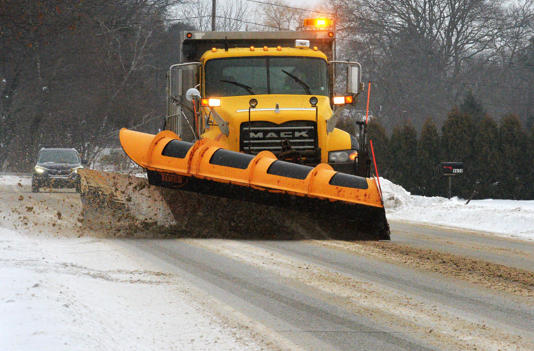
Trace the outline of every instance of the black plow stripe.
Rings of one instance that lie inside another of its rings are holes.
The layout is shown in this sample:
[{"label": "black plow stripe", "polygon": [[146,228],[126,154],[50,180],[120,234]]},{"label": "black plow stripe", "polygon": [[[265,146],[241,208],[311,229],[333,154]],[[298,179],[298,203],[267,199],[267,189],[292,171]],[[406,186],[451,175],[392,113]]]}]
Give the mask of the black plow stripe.
[{"label": "black plow stripe", "polygon": [[242,169],[246,169],[254,157],[253,155],[246,154],[227,150],[223,149],[218,149],[212,156],[209,163],[222,166],[237,168]]},{"label": "black plow stripe", "polygon": [[362,177],[351,175],[343,173],[337,172],[330,180],[329,184],[338,186],[354,188],[359,189],[367,189],[368,185],[366,179]]},{"label": "black plow stripe", "polygon": [[176,140],[171,140],[165,147],[162,152],[162,155],[165,156],[179,158],[185,158],[185,157],[192,146],[193,144],[188,142],[182,141],[175,139]]},{"label": "black plow stripe", "polygon": [[309,173],[313,168],[311,167],[293,163],[282,161],[276,161],[272,163],[267,171],[268,174],[271,174],[286,177],[298,179],[305,179]]}]

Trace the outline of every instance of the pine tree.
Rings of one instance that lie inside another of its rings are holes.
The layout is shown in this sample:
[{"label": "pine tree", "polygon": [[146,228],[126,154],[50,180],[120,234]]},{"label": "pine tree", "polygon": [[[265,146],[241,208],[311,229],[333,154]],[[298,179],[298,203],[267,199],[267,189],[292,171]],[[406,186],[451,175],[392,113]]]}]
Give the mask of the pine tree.
[{"label": "pine tree", "polygon": [[476,133],[473,140],[473,147],[474,151],[472,169],[470,172],[472,178],[479,182],[477,189],[477,193],[476,197],[481,198],[496,197],[495,184],[497,180],[497,173],[502,163],[501,154],[499,151],[499,130],[496,122],[488,116],[484,116],[480,122],[476,126]]},{"label": "pine tree", "polygon": [[441,192],[439,188],[440,180],[440,176],[437,167],[440,161],[440,141],[437,129],[432,119],[428,118],[425,122],[423,126],[417,148],[418,168],[419,193],[423,195],[436,195]]},{"label": "pine tree", "polygon": [[418,191],[417,156],[417,134],[415,128],[409,123],[401,127],[396,127],[393,132],[390,141],[390,146],[391,164],[390,169],[392,173],[391,180],[401,185],[409,191],[414,193]]},{"label": "pine tree", "polygon": [[534,124],[530,129],[529,136],[528,145],[527,160],[528,158],[527,165],[527,177],[526,181],[529,185],[526,194],[526,198],[532,200],[534,199],[534,160]]},{"label": "pine tree", "polygon": [[453,183],[453,194],[458,196],[467,197],[471,195],[476,180],[472,179],[471,173],[473,162],[473,137],[475,129],[471,116],[462,113],[455,107],[449,114],[447,119],[442,127],[442,136],[441,140],[443,161],[447,161],[464,162],[464,167],[465,171],[463,175],[455,176]]},{"label": "pine tree", "polygon": [[500,185],[499,190],[499,196],[505,198],[510,198],[514,199],[525,198],[532,185],[528,183],[527,176],[532,163],[528,158],[527,147],[528,141],[527,136],[521,125],[519,118],[515,115],[506,115],[501,121],[499,131],[500,150],[502,159],[500,171],[498,174]]},{"label": "pine tree", "polygon": [[464,114],[470,115],[475,122],[479,122],[486,115],[486,111],[484,109],[482,105],[476,98],[473,94],[471,90],[469,90],[466,95],[461,105],[460,106],[459,111]]},{"label": "pine tree", "polygon": [[380,176],[387,178],[390,176],[390,157],[388,148],[389,142],[385,129],[378,121],[372,119],[368,126],[368,136],[371,141],[372,139],[375,155],[376,161]]}]

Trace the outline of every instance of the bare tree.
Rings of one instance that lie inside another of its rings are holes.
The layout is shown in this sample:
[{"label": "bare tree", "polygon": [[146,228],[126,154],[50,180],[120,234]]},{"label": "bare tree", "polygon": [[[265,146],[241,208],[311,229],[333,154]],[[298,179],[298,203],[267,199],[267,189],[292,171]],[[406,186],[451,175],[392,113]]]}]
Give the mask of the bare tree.
[{"label": "bare tree", "polygon": [[[418,128],[428,116],[435,116],[443,120],[448,109],[462,99],[465,93],[483,79],[484,75],[503,68],[495,64],[499,56],[510,58],[510,54],[520,52],[527,41],[532,12],[532,0],[524,0],[520,3],[505,3],[494,0],[333,0],[329,3],[338,15],[339,38],[346,54],[357,58],[365,64],[365,72],[375,83],[375,103],[383,107],[382,111],[390,120],[384,124],[391,126],[400,121],[411,119]],[[495,82],[499,80],[494,75],[491,79]]]},{"label": "bare tree", "polygon": [[173,0],[125,0],[115,1],[99,0],[47,2],[0,0],[1,13],[0,68],[0,167],[14,169],[27,169],[41,146],[63,146],[76,147],[89,159],[100,148],[109,145],[111,140],[116,141],[117,128],[127,126],[145,127],[164,112],[164,72],[168,64],[156,56],[157,51],[166,48],[159,43],[166,38],[166,12]]},{"label": "bare tree", "polygon": [[[248,7],[246,2],[242,0],[234,0],[230,1],[217,3],[217,10],[216,29],[219,31],[236,31],[244,29],[249,21],[247,21]],[[192,26],[197,30],[204,31],[211,31],[211,0],[195,0],[190,2],[185,3],[177,8],[174,15],[180,20]]]},{"label": "bare tree", "polygon": [[278,30],[294,30],[301,24],[304,13],[302,10],[291,8],[288,3],[281,0],[271,0],[260,6],[263,17],[263,23],[272,28]]}]

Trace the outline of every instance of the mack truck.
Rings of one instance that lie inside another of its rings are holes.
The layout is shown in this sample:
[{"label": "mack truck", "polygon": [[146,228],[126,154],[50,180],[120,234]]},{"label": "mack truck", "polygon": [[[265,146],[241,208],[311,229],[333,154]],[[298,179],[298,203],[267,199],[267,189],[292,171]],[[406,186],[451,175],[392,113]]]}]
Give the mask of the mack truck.
[{"label": "mack truck", "polygon": [[155,135],[123,128],[118,135],[125,155],[146,171],[148,187],[143,179],[86,170],[82,171],[82,199],[85,217],[125,219],[125,228],[130,228],[132,223],[140,223],[146,229],[148,220],[157,227],[174,228],[179,235],[253,239],[332,238],[347,240],[366,239],[389,239],[389,228],[377,179],[370,177],[370,163],[366,145],[366,124],[359,121],[359,138],[335,127],[344,110],[355,103],[362,89],[360,64],[352,61],[340,61],[335,58],[335,36],[330,19],[307,19],[302,30],[278,32],[183,32],[180,41],[179,62],[169,68],[167,84],[167,111],[163,130]]},{"label": "mack truck", "polygon": [[[330,18],[306,19],[302,31],[262,32],[183,32],[180,42],[180,63],[171,66],[168,73],[167,98],[167,116],[164,129],[171,129],[186,140],[209,139],[216,140],[226,149],[255,155],[264,150],[272,151],[279,159],[314,166],[320,163],[328,163],[337,171],[369,177],[369,159],[364,140],[361,145],[356,137],[335,127],[345,108],[355,104],[362,88],[360,63],[335,60],[335,35]],[[335,90],[341,79],[345,80],[341,92]]]}]

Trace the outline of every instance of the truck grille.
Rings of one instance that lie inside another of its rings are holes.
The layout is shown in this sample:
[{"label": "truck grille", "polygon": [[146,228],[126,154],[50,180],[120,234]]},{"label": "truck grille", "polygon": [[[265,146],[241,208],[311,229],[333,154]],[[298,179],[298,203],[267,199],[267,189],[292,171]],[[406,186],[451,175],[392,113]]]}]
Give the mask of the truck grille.
[{"label": "truck grille", "polygon": [[247,121],[241,124],[240,137],[240,147],[242,151],[247,153],[256,154],[264,150],[270,151],[277,155],[282,150],[282,141],[287,140],[292,149],[304,153],[314,152],[316,149],[316,141],[317,137],[316,130],[316,124],[312,121],[293,121],[279,124],[263,121],[254,121],[249,124]]}]

